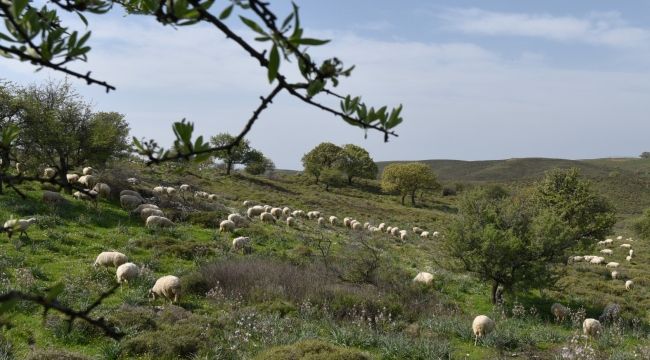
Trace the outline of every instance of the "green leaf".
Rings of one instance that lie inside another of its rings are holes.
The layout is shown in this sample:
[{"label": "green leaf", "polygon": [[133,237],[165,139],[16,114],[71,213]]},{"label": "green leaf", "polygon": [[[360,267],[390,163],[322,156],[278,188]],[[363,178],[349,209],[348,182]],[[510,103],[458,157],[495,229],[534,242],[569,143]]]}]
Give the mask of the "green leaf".
[{"label": "green leaf", "polygon": [[331,41],[329,40],[323,40],[311,38],[299,38],[301,39],[297,39],[293,42],[296,44],[305,45],[311,45],[316,46],[323,45]]},{"label": "green leaf", "polygon": [[77,14],[86,27],[88,26],[88,21],[86,17],[80,12],[77,12]]},{"label": "green leaf", "polygon": [[312,81],[308,87],[307,92],[309,97],[312,97],[318,93],[324,88],[325,84],[325,82],[317,79],[317,80]]},{"label": "green leaf", "polygon": [[234,6],[234,4],[232,4],[224,9],[219,16],[219,19],[222,20],[226,20],[231,14],[233,10]]},{"label": "green leaf", "polygon": [[289,16],[286,17],[282,24],[281,29],[281,30],[285,30],[288,26],[291,21],[295,15],[293,11]]},{"label": "green leaf", "polygon": [[254,31],[262,35],[266,35],[268,36],[258,24],[252,20],[249,19],[242,16],[240,16],[240,18],[244,24]]},{"label": "green leaf", "polygon": [[268,70],[268,78],[270,83],[271,83],[276,79],[280,63],[280,58],[278,50],[277,45],[274,45],[271,50],[270,52]]},{"label": "green leaf", "polygon": [[13,0],[12,3],[13,3],[14,15],[15,16],[20,18],[20,15],[21,13],[27,5],[28,4],[28,0]]}]

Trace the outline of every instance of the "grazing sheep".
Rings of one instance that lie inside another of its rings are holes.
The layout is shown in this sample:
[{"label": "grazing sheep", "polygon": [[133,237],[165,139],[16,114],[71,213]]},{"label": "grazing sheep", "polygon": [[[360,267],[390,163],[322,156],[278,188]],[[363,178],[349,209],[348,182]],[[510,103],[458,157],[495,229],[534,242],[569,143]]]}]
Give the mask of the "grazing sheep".
[{"label": "grazing sheep", "polygon": [[130,195],[124,195],[120,197],[120,203],[121,207],[128,210],[132,210],[136,208],[143,203],[142,199],[138,197]]},{"label": "grazing sheep", "polygon": [[208,196],[208,200],[213,201],[219,200],[218,199],[218,195],[216,194],[209,194]]},{"label": "grazing sheep", "polygon": [[398,236],[399,234],[400,229],[396,227],[393,227],[390,232],[392,236]]},{"label": "grazing sheep", "polygon": [[599,241],[598,240],[597,245],[605,245],[606,244],[605,241]]},{"label": "grazing sheep", "polygon": [[475,336],[475,347],[477,344],[478,338],[486,336],[494,330],[495,326],[495,322],[487,316],[483,315],[478,315],[474,320],[472,324],[472,329]]},{"label": "grazing sheep", "polygon": [[606,239],[603,241],[605,245],[606,244],[611,244],[613,243],[613,239],[609,238],[607,239]]},{"label": "grazing sheep", "polygon": [[177,190],[173,187],[166,187],[165,190],[166,194],[170,197],[173,197],[175,194],[176,196]]},{"label": "grazing sheep", "polygon": [[186,184],[181,184],[179,188],[179,191],[183,193],[192,191],[190,185]]},{"label": "grazing sheep", "polygon": [[66,174],[66,178],[68,183],[72,184],[77,183],[79,179],[79,175],[77,174],[72,173],[70,174]]},{"label": "grazing sheep", "polygon": [[139,268],[133,263],[128,262],[118,266],[116,271],[117,283],[129,282],[133,280],[138,277],[139,273]]},{"label": "grazing sheep", "polygon": [[384,231],[384,230],[386,226],[386,224],[384,223],[380,223],[378,227],[379,231]]},{"label": "grazing sheep", "polygon": [[258,205],[248,208],[247,212],[247,216],[252,219],[253,217],[258,216],[263,213],[264,213],[264,207],[260,206],[261,205]]},{"label": "grazing sheep", "polygon": [[381,232],[381,231],[378,227],[372,226],[369,229],[370,232]]},{"label": "grazing sheep", "polygon": [[573,262],[579,262],[583,261],[583,256],[574,256],[570,258]]},{"label": "grazing sheep", "polygon": [[53,178],[56,174],[57,170],[54,168],[49,167],[44,169],[44,177],[47,178]]},{"label": "grazing sheep", "polygon": [[142,205],[138,205],[134,210],[131,210],[131,213],[136,214],[141,214],[142,211],[146,209],[151,209],[160,210],[160,209],[157,205],[153,204],[140,204]]},{"label": "grazing sheep", "polygon": [[620,247],[625,248],[629,248],[627,249],[631,248],[631,244],[624,243],[626,244],[621,244]]},{"label": "grazing sheep", "polygon": [[551,307],[551,312],[554,316],[556,322],[563,322],[570,312],[569,308],[563,305],[558,303],[554,303]]},{"label": "grazing sheep", "polygon": [[369,222],[365,222],[363,225],[364,230],[365,229],[368,229],[370,227],[370,223]]},{"label": "grazing sheep", "polygon": [[428,238],[430,234],[428,231],[423,231],[420,233],[420,237],[424,238]]},{"label": "grazing sheep", "polygon": [[626,261],[629,261],[627,262],[631,261],[632,257],[628,255],[627,257],[626,255]]},{"label": "grazing sheep", "polygon": [[417,227],[413,227],[412,232],[418,235],[420,235],[423,231],[424,230],[420,228],[416,226]]},{"label": "grazing sheep", "polygon": [[159,209],[149,208],[145,208],[140,212],[140,216],[143,221],[146,221],[149,217],[150,216],[157,216],[164,217],[164,213],[163,211]]},{"label": "grazing sheep", "polygon": [[625,289],[629,291],[630,289],[631,291],[634,285],[633,281],[631,280],[627,280],[625,283]]},{"label": "grazing sheep", "polygon": [[286,218],[286,222],[287,226],[291,227],[295,226],[295,218],[290,216]]},{"label": "grazing sheep", "polygon": [[101,197],[108,199],[110,195],[111,191],[111,189],[109,185],[105,183],[97,183],[93,188],[93,190],[97,192]]},{"label": "grazing sheep", "polygon": [[144,199],[141,194],[136,191],[130,190],[121,190],[119,194],[120,197],[125,195],[134,196],[140,198],[144,203]]},{"label": "grazing sheep", "polygon": [[234,221],[229,220],[225,220],[220,223],[219,232],[231,232],[235,230],[236,225]]},{"label": "grazing sheep", "polygon": [[64,203],[65,201],[64,197],[59,193],[58,192],[48,191],[44,191],[43,194],[42,198],[43,202],[49,204],[53,204]]},{"label": "grazing sheep", "polygon": [[363,228],[362,224],[358,222],[354,222],[353,224],[352,222],[351,229],[354,230],[355,230],[359,231],[363,229]]},{"label": "grazing sheep", "polygon": [[590,337],[595,337],[599,336],[602,332],[602,327],[601,323],[597,320],[592,318],[588,318],[583,321],[583,331],[584,335],[586,335]]},{"label": "grazing sheep", "polygon": [[126,179],[127,183],[129,183],[131,185],[136,185],[140,182],[139,181],[137,178],[131,177]]},{"label": "grazing sheep", "polygon": [[10,219],[4,223],[3,230],[7,232],[9,238],[13,237],[12,236],[14,231],[19,232],[19,236],[23,235],[27,236],[26,232],[29,227],[36,222],[36,218],[29,218],[27,219]]},{"label": "grazing sheep", "polygon": [[128,260],[127,256],[122,253],[114,251],[109,252],[103,252],[98,255],[93,265],[95,267],[99,266],[112,267],[110,266],[118,267],[123,264],[127,262]]},{"label": "grazing sheep", "polygon": [[320,212],[318,211],[311,211],[307,213],[307,215],[308,219],[312,220],[313,219],[318,219],[320,216]]},{"label": "grazing sheep", "polygon": [[228,220],[229,220],[235,223],[237,226],[245,224],[246,220],[244,217],[239,214],[235,213],[228,215]]},{"label": "grazing sheep", "polygon": [[209,194],[207,192],[203,191],[197,191],[194,193],[194,197],[197,198],[207,199],[209,196]]},{"label": "grazing sheep", "polygon": [[165,217],[153,215],[148,217],[144,225],[148,228],[168,227],[172,227],[175,225],[172,221]]},{"label": "grazing sheep", "polygon": [[386,229],[386,233],[391,233],[392,229],[391,225],[390,227],[389,225]]},{"label": "grazing sheep", "polygon": [[349,228],[351,227],[351,223],[352,219],[348,217],[345,217],[343,221],[344,226]]},{"label": "grazing sheep", "polygon": [[260,214],[260,220],[263,222],[274,223],[276,220],[276,218],[271,214],[267,212],[263,212],[265,213]]},{"label": "grazing sheep", "polygon": [[302,217],[304,218],[306,216],[304,211],[302,210],[296,210],[291,213],[291,215],[295,218]]},{"label": "grazing sheep", "polygon": [[94,190],[91,190],[86,193],[80,191],[76,191],[73,193],[73,197],[79,200],[91,201],[95,201],[98,193]]},{"label": "grazing sheep", "polygon": [[149,291],[149,295],[154,301],[158,297],[164,297],[172,303],[178,302],[181,292],[181,283],[179,278],[172,275],[168,275],[158,278],[153,287]]},{"label": "grazing sheep", "polygon": [[621,307],[618,303],[608,303],[605,307],[598,320],[604,324],[612,323],[620,317]]},{"label": "grazing sheep", "polygon": [[611,274],[612,279],[614,280],[618,278],[619,274],[619,272],[617,271],[612,271]]},{"label": "grazing sheep", "polygon": [[413,280],[413,282],[425,284],[429,284],[432,283],[433,279],[433,275],[431,273],[425,272],[419,272]]},{"label": "grazing sheep", "polygon": [[253,206],[256,204],[252,201],[250,200],[246,200],[242,202],[243,206],[248,207]]},{"label": "grazing sheep", "polygon": [[291,209],[288,207],[284,207],[282,210],[282,215],[286,217],[289,217],[291,214]]},{"label": "grazing sheep", "polygon": [[329,221],[332,226],[336,226],[338,222],[338,218],[335,216],[330,216],[329,219]]},{"label": "grazing sheep", "polygon": [[586,255],[584,256],[583,257],[583,258],[585,262],[589,262],[594,258],[597,256],[590,255]]},{"label": "grazing sheep", "polygon": [[619,263],[617,262],[610,262],[606,264],[606,268],[617,268],[619,267]]},{"label": "grazing sheep", "polygon": [[437,237],[441,234],[437,231],[434,231],[432,234],[433,237]]},{"label": "grazing sheep", "polygon": [[153,191],[154,195],[158,195],[158,196],[162,195],[166,193],[166,188],[162,186],[157,186],[153,188]]},{"label": "grazing sheep", "polygon": [[406,241],[407,237],[407,232],[406,230],[402,230],[401,232],[400,230],[400,240],[402,241]]},{"label": "grazing sheep", "polygon": [[270,212],[275,218],[279,219],[281,218],[283,213],[282,208],[272,208]]},{"label": "grazing sheep", "polygon": [[85,175],[92,175],[93,171],[93,168],[91,167],[86,167],[82,169],[82,174]]},{"label": "grazing sheep", "polygon": [[264,205],[263,208],[264,208],[264,212],[270,213],[270,211],[271,211],[273,207],[269,205]]},{"label": "grazing sheep", "polygon": [[252,243],[251,239],[248,237],[238,237],[234,239],[233,238],[232,244],[233,250],[236,251],[241,250],[244,252],[250,252]]},{"label": "grazing sheep", "polygon": [[617,236],[616,240],[622,240],[623,238],[624,237],[620,235],[618,236]]},{"label": "grazing sheep", "polygon": [[319,217],[317,221],[319,226],[324,226],[326,222],[326,219],[323,217]]},{"label": "grazing sheep", "polygon": [[595,256],[590,260],[591,265],[592,264],[601,264],[606,260],[603,257]]},{"label": "grazing sheep", "polygon": [[78,183],[84,185],[87,189],[92,189],[97,182],[97,178],[95,176],[91,175],[84,175],[80,177],[79,176]]},{"label": "grazing sheep", "polygon": [[611,249],[604,249],[600,251],[601,253],[610,255],[614,253],[613,252]]},{"label": "grazing sheep", "polygon": [[629,256],[632,257],[633,257],[634,251],[635,250],[631,249],[629,251]]}]

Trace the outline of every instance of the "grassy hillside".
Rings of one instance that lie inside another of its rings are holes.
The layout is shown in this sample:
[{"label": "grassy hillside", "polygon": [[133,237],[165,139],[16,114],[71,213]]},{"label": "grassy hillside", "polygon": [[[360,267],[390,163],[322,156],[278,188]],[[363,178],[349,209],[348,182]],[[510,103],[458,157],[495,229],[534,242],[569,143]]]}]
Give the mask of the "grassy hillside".
[{"label": "grassy hillside", "polygon": [[[105,317],[128,335],[119,343],[109,339],[90,326],[77,320],[69,333],[63,317],[51,312],[44,319],[41,310],[30,303],[20,303],[1,318],[6,326],[0,338],[0,359],[46,358],[74,358],[63,350],[93,359],[213,359],[286,358],[286,353],[328,353],[323,359],[409,359],[464,358],[479,359],[509,357],[555,359],[565,352],[595,352],[593,358],[647,358],[650,354],[649,324],[650,286],[650,247],[644,239],[634,239],[635,260],[626,264],[624,251],[616,247],[612,260],[621,262],[623,277],[634,279],[637,289],[626,293],[622,280],[610,280],[606,269],[585,264],[572,264],[556,290],[507,297],[506,306],[494,308],[489,302],[489,286],[466,274],[451,270],[437,239],[422,239],[411,234],[404,243],[384,233],[372,234],[330,225],[319,226],[315,220],[301,219],[293,229],[283,223],[265,224],[256,219],[231,234],[217,232],[219,222],[232,212],[244,212],[243,200],[297,209],[321,211],[324,216],[353,217],[362,222],[381,223],[406,229],[416,226],[443,233],[448,220],[454,215],[455,197],[428,197],[419,208],[402,207],[396,197],[380,193],[375,182],[325,191],[298,175],[283,175],[276,179],[237,175],[226,177],[211,170],[183,169],[170,166],[145,168],[132,164],[118,164],[116,170],[104,170],[100,176],[118,191],[126,177],[136,176],[143,182],[135,188],[160,206],[178,224],[174,229],[146,230],[141,220],[120,208],[116,200],[101,200],[97,207],[67,197],[69,204],[53,208],[40,203],[40,184],[21,184],[28,198],[22,199],[10,191],[0,197],[0,218],[36,216],[39,222],[29,230],[29,238],[5,240],[0,243],[1,290],[43,291],[59,282],[66,286],[58,301],[76,309],[85,308],[97,295],[114,285],[114,269],[96,269],[91,266],[99,251],[120,250],[143,269],[138,280],[121,288],[92,313]],[[597,316],[609,301],[623,305],[623,320],[608,327],[599,340],[575,342],[584,316]],[[157,277],[169,274],[181,276],[184,294],[178,305],[147,300],[147,292]],[[159,184],[176,186],[186,182],[195,189],[217,194],[218,200],[208,201],[179,197],[152,197],[151,189]],[[474,347],[471,329],[472,318],[484,313],[497,321],[497,331]],[[572,319],[560,324],[554,323],[548,309],[553,301],[561,301],[575,310]],[[252,254],[233,253],[229,245],[236,236],[250,236],[253,242]],[[420,270],[434,273],[434,286],[416,286],[410,281]],[[615,235],[632,236],[629,229],[630,216],[623,215]],[[495,173],[510,166],[493,164],[481,170]],[[621,174],[633,172],[627,164],[620,167]],[[597,182],[598,188],[608,188],[609,182]],[[457,181],[472,181],[469,173]]]}]

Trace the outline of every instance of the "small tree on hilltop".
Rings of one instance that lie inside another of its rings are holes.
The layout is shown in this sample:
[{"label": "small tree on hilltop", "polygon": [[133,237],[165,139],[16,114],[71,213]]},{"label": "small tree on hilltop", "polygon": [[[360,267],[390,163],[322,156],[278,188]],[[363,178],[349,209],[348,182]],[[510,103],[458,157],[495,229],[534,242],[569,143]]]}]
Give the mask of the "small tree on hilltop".
[{"label": "small tree on hilltop", "polygon": [[411,196],[412,205],[415,205],[416,192],[419,190],[432,190],[436,189],[440,186],[437,181],[435,174],[429,165],[422,163],[394,163],[385,167],[382,174],[381,185],[383,190],[387,192],[398,192],[401,196],[401,202],[403,206],[407,195]]},{"label": "small tree on hilltop", "polygon": [[[247,163],[250,160],[251,152],[255,150],[251,148],[248,140],[242,139],[237,145],[230,149],[230,151],[226,150],[217,151],[214,156],[215,158],[223,161],[226,169],[226,174],[229,176],[234,165]],[[235,137],[227,133],[221,133],[212,137],[210,141],[212,145],[216,147],[231,143],[234,141]]]},{"label": "small tree on hilltop", "polygon": [[443,247],[450,256],[458,261],[465,270],[475,274],[482,280],[491,282],[492,287],[491,296],[492,304],[497,302],[497,289],[501,285],[510,290],[517,288],[542,288],[555,283],[561,273],[563,263],[568,255],[568,251],[576,242],[569,227],[558,215],[548,210],[539,211],[533,206],[533,202],[528,196],[509,196],[503,191],[494,191],[484,188],[478,188],[463,195],[459,202],[459,214],[452,223]]},{"label": "small tree on hilltop", "polygon": [[275,165],[272,160],[264,156],[262,152],[254,149],[249,153],[245,169],[246,172],[253,175],[260,175],[265,173],[268,171],[272,171],[275,169]]},{"label": "small tree on hilltop", "polygon": [[354,178],[376,179],[378,171],[377,166],[369,154],[364,148],[352,144],[348,144],[343,147],[339,155],[340,159],[338,165],[340,170],[347,178],[348,184],[352,184],[353,177]]},{"label": "small tree on hilltop", "polygon": [[316,184],[319,182],[322,171],[325,169],[336,167],[340,158],[341,148],[334,144],[327,142],[323,142],[307,153],[303,156],[302,161],[305,173],[309,174],[315,177]]},{"label": "small tree on hilltop", "polygon": [[640,155],[641,158],[645,159],[649,159],[650,157],[650,152],[642,152]]}]

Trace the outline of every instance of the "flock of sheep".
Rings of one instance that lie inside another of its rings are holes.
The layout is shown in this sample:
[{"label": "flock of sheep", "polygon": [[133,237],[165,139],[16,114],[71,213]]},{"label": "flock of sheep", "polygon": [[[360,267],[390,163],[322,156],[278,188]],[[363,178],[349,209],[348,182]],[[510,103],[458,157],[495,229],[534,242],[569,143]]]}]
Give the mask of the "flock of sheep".
[{"label": "flock of sheep", "polygon": [[[605,264],[606,268],[611,269],[619,269],[621,263],[613,261],[607,262],[604,256],[588,255],[581,256],[577,255],[569,258],[569,262],[577,263],[578,262],[585,262],[591,264],[600,265]],[[621,244],[619,248],[623,249],[627,252],[626,261],[630,262],[635,254],[631,244],[628,242],[633,242],[632,238],[625,239],[626,243]],[[614,239],[609,238],[596,243],[601,246],[609,246],[614,243]],[[625,280],[625,290],[632,290],[634,283],[632,279]],[[618,270],[613,270],[610,275],[613,280],[619,279],[621,275]],[[614,251],[608,248],[606,248],[599,251],[604,255],[613,255]],[[623,241],[623,236],[618,236],[615,240]]]}]

